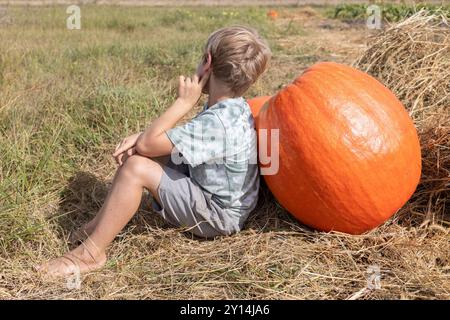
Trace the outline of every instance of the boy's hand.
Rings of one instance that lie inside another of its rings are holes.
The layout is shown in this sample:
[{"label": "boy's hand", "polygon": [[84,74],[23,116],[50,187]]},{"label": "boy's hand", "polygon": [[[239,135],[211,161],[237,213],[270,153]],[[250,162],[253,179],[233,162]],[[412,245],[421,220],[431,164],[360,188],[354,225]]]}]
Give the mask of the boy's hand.
[{"label": "boy's hand", "polygon": [[203,74],[195,74],[192,78],[179,77],[178,99],[160,116],[152,122],[150,126],[143,132],[141,136],[134,135],[127,138],[117,147],[116,151],[113,155],[120,166],[124,161],[120,155],[125,151],[133,148],[130,152],[135,152],[147,157],[157,157],[170,154],[174,146],[165,132],[175,126],[177,122],[185,116],[196,104],[201,96],[202,90],[205,86],[209,78],[211,69],[203,71]]},{"label": "boy's hand", "polygon": [[197,103],[202,93],[202,90],[209,78],[211,72],[206,72],[200,80],[199,77],[196,73],[192,78],[181,76],[179,78],[178,99],[184,102],[192,107]]},{"label": "boy's hand", "polygon": [[113,156],[120,167],[127,158],[136,153],[135,148],[134,148],[139,137],[140,137],[141,133],[137,133],[123,139],[118,145],[117,144],[114,154],[113,152]]},{"label": "boy's hand", "polygon": [[115,158],[116,161],[119,166],[123,165],[128,158],[137,153],[136,149],[137,148],[133,147],[129,149],[122,153],[121,153],[116,157]]}]

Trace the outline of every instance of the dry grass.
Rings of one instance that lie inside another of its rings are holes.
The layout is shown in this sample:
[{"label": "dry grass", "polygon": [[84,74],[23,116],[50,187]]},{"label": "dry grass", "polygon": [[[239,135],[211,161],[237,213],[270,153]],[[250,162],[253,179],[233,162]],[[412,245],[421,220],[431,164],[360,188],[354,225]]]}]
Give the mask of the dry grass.
[{"label": "dry grass", "polygon": [[[13,113],[5,113],[18,98],[2,98],[3,117],[11,123],[0,128],[12,137],[18,154],[10,157],[11,166],[2,162],[2,178],[14,180],[15,202],[11,201],[7,182],[0,192],[3,209],[0,215],[0,297],[7,299],[27,298],[164,299],[237,299],[448,299],[450,295],[450,247],[448,223],[445,218],[449,210],[449,116],[444,104],[434,105],[440,98],[449,96],[449,90],[444,87],[440,97],[414,104],[415,98],[398,91],[413,84],[417,93],[427,86],[428,80],[418,86],[416,77],[406,77],[401,73],[408,69],[417,76],[419,68],[424,79],[441,77],[416,61],[435,52],[435,47],[412,47],[418,39],[411,31],[426,18],[419,16],[374,37],[372,44],[359,60],[358,65],[378,77],[397,92],[406,106],[412,110],[422,139],[424,171],[421,184],[414,196],[396,216],[378,229],[360,236],[317,232],[300,225],[275,203],[268,190],[264,187],[257,207],[242,233],[209,241],[196,239],[171,228],[150,211],[148,196],[144,198],[141,208],[127,228],[113,244],[109,251],[110,259],[102,270],[85,275],[80,290],[68,290],[65,281],[44,282],[31,271],[31,265],[63,253],[67,248],[66,239],[69,232],[94,215],[104,200],[113,171],[113,165],[107,153],[123,130],[107,131],[125,119],[132,120],[143,116],[138,105],[140,94],[112,95],[78,84],[81,89],[74,88],[76,97],[89,95],[97,108],[104,108],[116,122],[103,118],[103,114],[87,108],[80,110],[88,119],[72,123],[64,116],[57,125],[50,120],[59,119],[58,114],[69,113],[73,122],[77,120],[75,111],[86,102],[75,100],[72,108],[52,112],[66,100],[61,100],[67,90],[63,82],[58,95],[42,98],[49,111],[34,135],[50,130],[44,137],[56,143],[57,149],[41,149],[37,141],[32,145],[41,153],[50,150],[67,162],[56,162],[32,167],[25,153],[29,137],[26,133],[16,137],[14,132],[21,128]],[[121,55],[110,65],[104,60],[110,78],[101,81],[112,85],[101,90],[117,90],[112,84],[125,83],[138,91],[142,81],[155,91],[163,87],[145,79],[139,57],[128,60]],[[280,83],[290,81],[274,70],[254,89],[253,94],[273,92]],[[381,289],[367,290],[368,268],[378,266],[381,272]],[[171,98],[167,91],[153,95],[153,103],[163,104]],[[34,170],[29,182],[21,174],[23,161]],[[432,24],[427,30],[428,38],[443,33],[440,26]],[[294,49],[284,50],[276,53],[292,63]],[[92,85],[97,85],[97,74],[81,72],[76,74],[82,79],[93,77]],[[432,60],[433,70],[441,70],[445,56]],[[120,63],[130,66],[124,77],[114,66]],[[151,75],[160,81],[162,73],[170,71],[170,64]],[[120,117],[122,108],[113,106],[127,103],[132,110]],[[403,63],[386,63],[401,56],[410,58]],[[129,42],[139,38],[136,32],[124,35]],[[132,46],[115,49],[134,53]],[[34,98],[33,88],[30,84],[26,93]],[[73,132],[86,138],[82,140],[72,138]],[[15,73],[11,70],[5,75],[5,82]],[[275,48],[279,41],[268,35]],[[12,154],[9,147],[4,147],[3,154]],[[32,150],[33,163],[40,159]],[[447,39],[439,48],[449,48]],[[85,126],[86,121],[97,125],[93,127]],[[133,122],[136,127],[146,122]],[[26,124],[28,117],[19,117]],[[111,33],[115,37],[121,37],[120,33]],[[144,113],[147,119],[155,115]],[[71,154],[83,150],[80,156]],[[284,60],[275,60],[281,66]],[[392,39],[392,32],[399,36]],[[96,70],[103,70],[101,64]],[[396,85],[403,80],[403,86]]]},{"label": "dry grass", "polygon": [[[56,232],[46,235],[45,239],[24,250],[20,258],[16,258],[13,266],[4,260],[2,264],[7,267],[0,283],[3,288],[0,292],[3,298],[35,298],[152,299],[270,299],[347,299],[352,298],[375,299],[398,298],[413,299],[448,298],[449,288],[448,272],[449,258],[448,229],[435,224],[411,226],[400,219],[403,215],[410,215],[414,207],[408,206],[394,219],[380,228],[368,234],[356,236],[334,233],[320,233],[302,227],[274,204],[267,192],[262,197],[257,211],[250,220],[245,231],[239,234],[210,241],[197,240],[168,227],[165,223],[153,215],[145,203],[128,228],[113,245],[110,250],[110,260],[103,270],[84,276],[81,290],[67,290],[65,280],[51,283],[40,281],[29,269],[30,264],[60,253],[62,233]],[[70,194],[62,208],[79,217],[80,210],[94,212],[104,197],[107,188],[93,176],[81,175],[78,181],[72,181]],[[381,289],[367,290],[367,269],[371,266],[379,266],[381,273]]]},{"label": "dry grass", "polygon": [[375,76],[396,94],[408,110],[418,129],[421,141],[423,157],[423,167],[421,185],[410,203],[421,207],[420,211],[426,214],[426,221],[440,221],[447,226],[450,212],[450,22],[442,15],[430,14],[425,10],[421,10],[412,17],[390,27],[380,34],[376,34],[369,41],[370,45],[366,52],[354,63],[357,67]]},{"label": "dry grass", "polygon": [[421,10],[412,17],[390,27],[380,34],[373,35],[369,42],[369,49],[354,63],[361,69],[375,76],[395,92],[409,110],[412,117],[416,119],[423,118],[437,112],[444,114],[449,113],[450,103],[450,23],[444,15],[430,14],[425,10]]}]

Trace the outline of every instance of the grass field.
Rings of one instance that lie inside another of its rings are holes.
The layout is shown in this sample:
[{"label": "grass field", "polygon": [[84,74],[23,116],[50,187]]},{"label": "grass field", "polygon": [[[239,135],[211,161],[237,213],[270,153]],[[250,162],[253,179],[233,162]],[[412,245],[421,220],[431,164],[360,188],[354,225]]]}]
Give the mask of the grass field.
[{"label": "grass field", "polygon": [[[424,215],[407,206],[384,226],[368,234],[354,237],[336,233],[326,234],[313,231],[297,223],[265,191],[242,234],[210,241],[200,241],[169,227],[150,210],[148,198],[144,198],[141,209],[109,250],[110,259],[102,270],[83,276],[80,289],[68,290],[65,280],[46,282],[36,277],[31,266],[66,252],[68,234],[94,215],[102,203],[115,168],[111,155],[113,148],[121,138],[142,129],[174,100],[177,75],[191,73],[198,62],[200,52],[209,33],[222,26],[238,23],[255,26],[268,40],[275,55],[270,69],[248,93],[247,97],[272,94],[314,62],[324,60],[351,63],[364,47],[369,31],[363,27],[326,18],[326,8],[280,8],[280,19],[273,21],[267,18],[265,7],[181,8],[135,8],[82,6],[82,30],[67,30],[65,7],[52,7],[8,7],[0,31],[0,298],[146,298],[150,299],[195,298],[237,298],[298,299],[359,297],[364,298],[449,298],[449,242],[447,230],[442,227],[424,228],[410,221]],[[366,291],[367,269],[375,265],[381,268],[381,289]]]}]

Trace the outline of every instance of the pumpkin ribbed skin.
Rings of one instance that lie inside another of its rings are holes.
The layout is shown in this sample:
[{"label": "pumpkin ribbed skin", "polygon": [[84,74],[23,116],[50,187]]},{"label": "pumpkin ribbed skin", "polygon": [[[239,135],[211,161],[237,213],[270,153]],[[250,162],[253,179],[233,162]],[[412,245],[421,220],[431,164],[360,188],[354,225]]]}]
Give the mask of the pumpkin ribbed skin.
[{"label": "pumpkin ribbed skin", "polygon": [[251,111],[255,119],[256,120],[257,120],[257,116],[264,105],[271,97],[272,96],[258,96],[260,97],[255,97],[247,101],[251,109]]},{"label": "pumpkin ribbed skin", "polygon": [[258,109],[269,97],[249,101],[255,116],[257,129],[279,129],[279,170],[277,174],[264,176],[268,186],[280,204],[304,224],[323,231],[338,231],[353,234],[359,234],[382,224],[406,203],[415,190],[421,175],[421,156],[418,136],[412,121],[402,104],[389,89],[367,74],[347,66],[323,61],[309,68],[291,84],[283,89],[265,104],[258,114]]}]

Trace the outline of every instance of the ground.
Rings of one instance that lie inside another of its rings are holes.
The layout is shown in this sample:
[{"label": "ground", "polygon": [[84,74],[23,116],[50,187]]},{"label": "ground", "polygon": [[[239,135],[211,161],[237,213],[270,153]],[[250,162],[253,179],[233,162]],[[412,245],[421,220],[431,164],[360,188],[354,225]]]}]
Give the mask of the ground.
[{"label": "ground", "polygon": [[[192,73],[207,35],[220,26],[241,22],[254,26],[268,39],[274,54],[270,69],[248,93],[247,97],[272,94],[292,80],[314,62],[328,60],[350,64],[365,47],[369,32],[363,24],[348,24],[327,18],[327,7],[278,7],[279,19],[269,20],[264,7],[176,8],[137,8],[82,6],[82,30],[67,30],[65,7],[8,7],[6,22],[1,25],[0,70],[0,231],[0,298],[91,298],[112,299],[123,298],[170,299],[237,298],[248,299],[445,298],[449,298],[449,251],[448,231],[437,225],[411,223],[414,217],[424,215],[408,204],[392,219],[375,231],[359,236],[316,232],[300,224],[277,204],[265,188],[257,206],[242,233],[209,241],[195,239],[170,227],[151,211],[148,197],[144,197],[140,211],[110,248],[108,264],[101,270],[82,276],[79,288],[72,279],[46,281],[38,277],[31,267],[68,250],[67,239],[69,233],[93,216],[102,204],[115,168],[111,152],[121,138],[142,129],[174,100],[177,75]],[[368,287],[374,277],[379,279],[380,286]]]}]

